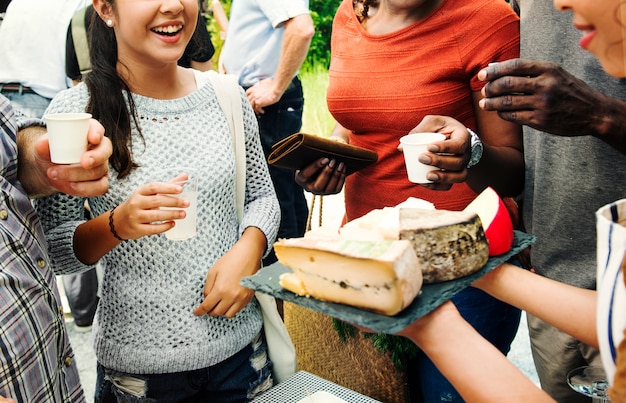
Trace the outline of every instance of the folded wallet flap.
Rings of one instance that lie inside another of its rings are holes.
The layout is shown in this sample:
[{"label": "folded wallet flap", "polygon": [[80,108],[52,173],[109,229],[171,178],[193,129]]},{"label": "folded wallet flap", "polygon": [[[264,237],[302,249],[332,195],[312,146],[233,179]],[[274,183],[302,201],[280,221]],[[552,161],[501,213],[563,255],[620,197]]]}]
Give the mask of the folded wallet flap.
[{"label": "folded wallet flap", "polygon": [[272,151],[268,158],[268,162],[272,165],[293,169],[301,169],[316,160],[325,157],[344,163],[348,174],[352,173],[376,162],[378,157],[375,151],[355,146],[318,136],[302,133],[296,133],[278,142],[272,147]]}]

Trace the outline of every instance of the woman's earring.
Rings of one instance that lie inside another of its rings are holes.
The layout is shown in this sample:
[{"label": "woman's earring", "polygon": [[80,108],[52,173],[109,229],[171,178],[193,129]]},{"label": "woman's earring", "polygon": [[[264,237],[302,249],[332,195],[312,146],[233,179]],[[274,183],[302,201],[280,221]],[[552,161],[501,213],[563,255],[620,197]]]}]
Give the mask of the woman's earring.
[{"label": "woman's earring", "polygon": [[106,22],[106,24],[108,27],[112,27],[113,25],[113,21],[110,19],[109,18]]}]

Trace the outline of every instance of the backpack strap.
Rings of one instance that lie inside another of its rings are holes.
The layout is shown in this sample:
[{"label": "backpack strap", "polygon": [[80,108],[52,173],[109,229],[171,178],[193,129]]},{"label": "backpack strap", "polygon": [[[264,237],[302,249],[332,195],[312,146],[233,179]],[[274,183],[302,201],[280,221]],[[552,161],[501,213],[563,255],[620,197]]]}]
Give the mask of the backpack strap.
[{"label": "backpack strap", "polygon": [[85,75],[91,71],[90,57],[85,22],[85,14],[88,7],[84,7],[76,11],[71,21],[72,37],[74,48],[78,63],[81,75]]},{"label": "backpack strap", "polygon": [[240,87],[236,76],[229,74],[220,74],[214,71],[209,71],[207,73],[221,107],[227,118],[229,125],[235,151],[236,189],[237,212],[240,222],[243,216],[243,208],[245,193],[246,170],[245,145],[242,104],[240,94]]}]

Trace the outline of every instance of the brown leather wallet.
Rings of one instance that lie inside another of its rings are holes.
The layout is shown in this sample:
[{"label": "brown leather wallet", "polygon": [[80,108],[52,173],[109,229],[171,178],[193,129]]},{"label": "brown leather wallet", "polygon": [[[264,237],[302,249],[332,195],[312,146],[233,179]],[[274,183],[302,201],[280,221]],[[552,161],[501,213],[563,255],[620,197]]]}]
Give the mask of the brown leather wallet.
[{"label": "brown leather wallet", "polygon": [[275,166],[293,169],[302,169],[316,160],[325,157],[344,163],[346,167],[346,172],[348,175],[372,164],[377,161],[378,155],[375,151],[351,145],[341,142],[314,135],[303,133],[295,133],[278,142],[272,146],[272,151],[268,157],[268,163]]}]

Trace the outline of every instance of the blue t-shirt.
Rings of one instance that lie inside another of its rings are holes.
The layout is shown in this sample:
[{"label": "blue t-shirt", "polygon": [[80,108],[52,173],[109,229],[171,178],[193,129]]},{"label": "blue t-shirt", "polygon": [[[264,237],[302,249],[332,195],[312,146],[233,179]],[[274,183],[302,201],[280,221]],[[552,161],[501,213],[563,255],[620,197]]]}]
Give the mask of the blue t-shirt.
[{"label": "blue t-shirt", "polygon": [[222,62],[227,72],[238,76],[240,85],[247,87],[255,84],[262,79],[274,76],[281,56],[284,29],[282,24],[289,19],[300,15],[309,13],[309,0],[233,0],[231,7],[229,26],[226,40],[221,53]]}]

